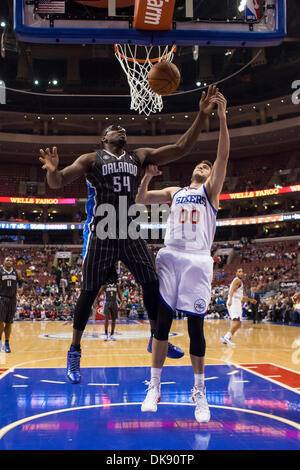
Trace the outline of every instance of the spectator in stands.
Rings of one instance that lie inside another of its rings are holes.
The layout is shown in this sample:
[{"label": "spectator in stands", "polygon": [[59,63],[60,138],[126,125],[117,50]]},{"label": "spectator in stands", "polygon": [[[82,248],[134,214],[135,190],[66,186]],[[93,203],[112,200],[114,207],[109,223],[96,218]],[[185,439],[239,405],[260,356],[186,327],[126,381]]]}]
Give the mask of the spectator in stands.
[{"label": "spectator in stands", "polygon": [[256,300],[256,304],[250,303],[249,304],[252,317],[252,320],[254,324],[259,322],[260,321],[259,314],[259,310],[260,296],[258,292],[257,293],[257,288],[253,286],[252,288],[251,286],[249,297]]},{"label": "spectator in stands", "polygon": [[293,309],[291,315],[292,322],[300,322],[300,292],[297,292],[292,298],[293,305]]}]

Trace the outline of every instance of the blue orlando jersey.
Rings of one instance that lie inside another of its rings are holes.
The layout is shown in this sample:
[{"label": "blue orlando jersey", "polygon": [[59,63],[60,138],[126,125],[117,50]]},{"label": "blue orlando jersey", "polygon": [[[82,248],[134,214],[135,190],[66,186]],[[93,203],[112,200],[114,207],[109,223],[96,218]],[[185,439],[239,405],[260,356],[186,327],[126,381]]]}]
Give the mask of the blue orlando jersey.
[{"label": "blue orlando jersey", "polygon": [[176,192],[173,197],[171,206],[171,210],[168,218],[165,237],[165,245],[185,250],[196,251],[206,251],[210,253],[211,247],[214,239],[216,227],[216,210],[212,205],[206,191],[205,184],[198,188],[189,187],[185,187]]}]

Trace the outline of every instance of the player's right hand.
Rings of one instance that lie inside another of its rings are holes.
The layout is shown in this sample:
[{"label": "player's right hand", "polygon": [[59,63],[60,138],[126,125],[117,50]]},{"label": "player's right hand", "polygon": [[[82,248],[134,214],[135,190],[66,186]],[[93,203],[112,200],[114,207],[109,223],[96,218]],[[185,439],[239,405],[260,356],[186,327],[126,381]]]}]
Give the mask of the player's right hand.
[{"label": "player's right hand", "polygon": [[230,307],[232,303],[230,299],[228,302],[228,306]]},{"label": "player's right hand", "polygon": [[41,158],[40,156],[39,159],[43,165],[42,168],[46,170],[51,173],[57,170],[59,162],[59,160],[56,147],[52,147],[52,153],[49,148],[46,148],[46,150],[40,149]]},{"label": "player's right hand", "polygon": [[147,165],[145,173],[148,176],[152,176],[150,177],[158,176],[162,174],[162,171],[159,170],[157,166],[157,165],[156,165],[151,164]]}]

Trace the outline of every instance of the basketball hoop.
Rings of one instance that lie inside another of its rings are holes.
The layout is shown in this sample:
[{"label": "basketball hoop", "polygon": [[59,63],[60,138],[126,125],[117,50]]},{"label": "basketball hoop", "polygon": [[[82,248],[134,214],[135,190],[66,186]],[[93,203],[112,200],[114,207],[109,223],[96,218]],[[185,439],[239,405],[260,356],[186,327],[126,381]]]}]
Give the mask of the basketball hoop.
[{"label": "basketball hoop", "polygon": [[155,63],[163,61],[168,61],[172,62],[176,49],[176,45],[170,46],[142,46],[126,44],[114,44],[114,48],[115,54],[121,65],[126,75],[130,89],[131,101],[130,109],[137,111],[141,114],[143,113],[148,116],[152,113],[160,112],[163,107],[162,97],[151,90],[148,83],[148,73]]}]

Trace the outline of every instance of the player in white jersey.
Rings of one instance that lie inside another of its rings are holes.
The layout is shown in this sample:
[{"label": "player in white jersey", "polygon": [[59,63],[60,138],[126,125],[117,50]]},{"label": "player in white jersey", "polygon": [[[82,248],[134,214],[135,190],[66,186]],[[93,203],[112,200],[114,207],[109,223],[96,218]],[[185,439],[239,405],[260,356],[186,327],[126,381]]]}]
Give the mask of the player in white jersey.
[{"label": "player in white jersey", "polygon": [[239,268],[236,273],[236,276],[230,284],[227,305],[228,312],[231,320],[230,330],[221,338],[223,344],[228,344],[234,346],[231,340],[233,336],[236,332],[241,326],[242,310],[242,302],[249,302],[253,304],[257,304],[257,301],[244,295],[244,291],[243,284],[242,280],[244,275],[242,268]]},{"label": "player in white jersey", "polygon": [[217,158],[213,165],[208,161],[203,161],[196,166],[192,175],[190,186],[183,188],[171,187],[160,190],[149,191],[148,187],[152,177],[161,173],[154,164],[149,166],[143,179],[136,199],[136,203],[152,204],[172,200],[171,209],[168,219],[165,240],[166,247],[159,250],[156,259],[156,268],[159,280],[160,301],[159,305],[157,326],[153,341],[151,377],[147,395],[142,405],[142,411],[157,411],[157,404],[160,400],[160,379],[167,352],[169,334],[175,309],[185,313],[188,318],[188,331],[190,339],[190,354],[191,362],[194,373],[194,386],[192,390],[192,398],[196,405],[195,417],[198,422],[208,422],[210,418],[210,413],[206,398],[206,390],[204,384],[204,361],[206,345],[204,335],[203,323],[210,301],[213,270],[213,260],[210,254],[211,247],[214,237],[216,225],[216,216],[219,205],[219,198],[225,178],[230,144],[226,115],[226,101],[223,95],[218,92],[214,100],[218,107],[218,114],[220,122],[220,131]]}]

